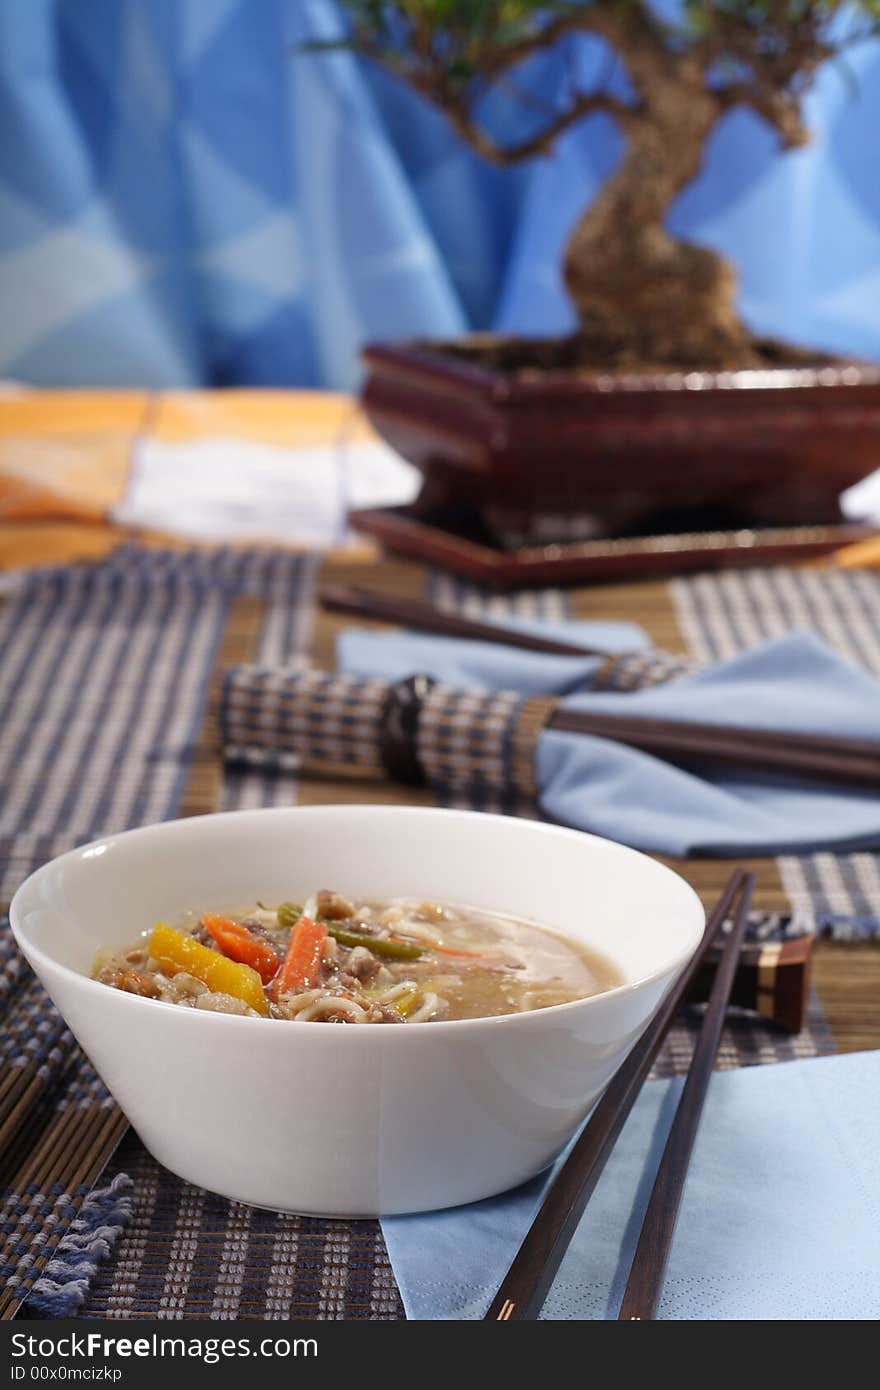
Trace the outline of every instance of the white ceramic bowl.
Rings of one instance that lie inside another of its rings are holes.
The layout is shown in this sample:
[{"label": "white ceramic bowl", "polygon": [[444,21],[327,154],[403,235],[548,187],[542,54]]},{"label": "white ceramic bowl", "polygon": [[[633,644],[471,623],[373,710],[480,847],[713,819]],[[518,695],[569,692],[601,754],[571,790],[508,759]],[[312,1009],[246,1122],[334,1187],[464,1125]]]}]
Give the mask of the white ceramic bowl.
[{"label": "white ceramic bowl", "polygon": [[[25,955],[148,1149],[178,1176],[235,1200],[293,1212],[350,1216],[404,1213],[465,1203],[503,1190],[533,1175],[552,1160],[596,1098],[696,948],[705,920],[695,892],[677,875],[639,853],[582,833],[531,821],[461,811],[367,806],[327,806],[246,811],[166,823],[114,836],[62,856],[29,877],[10,908],[13,931]],[[160,919],[175,921],[184,910],[253,900],[278,901],[330,886],[362,897],[416,896],[524,916],[596,948],[615,961],[627,983],[595,997],[516,1016],[404,1026],[332,1026],[239,1017],[190,1010],[113,990],[87,978],[97,947],[125,943]]]}]

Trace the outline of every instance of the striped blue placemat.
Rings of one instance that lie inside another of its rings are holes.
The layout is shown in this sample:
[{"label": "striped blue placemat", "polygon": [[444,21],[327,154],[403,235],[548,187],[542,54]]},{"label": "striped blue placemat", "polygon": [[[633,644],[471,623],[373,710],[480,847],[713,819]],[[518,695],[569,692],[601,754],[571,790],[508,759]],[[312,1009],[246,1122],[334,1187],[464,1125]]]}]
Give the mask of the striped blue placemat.
[{"label": "striped blue placemat", "polygon": [[[680,625],[694,657],[707,661],[727,658],[773,636],[798,628],[810,630],[855,664],[880,676],[880,574],[869,571],[773,567],[713,573],[675,581],[671,587]],[[781,877],[792,906],[795,928],[845,941],[880,937],[880,855],[875,853],[819,854],[781,857],[778,861]]]},{"label": "striped blue placemat", "polygon": [[[177,815],[197,762],[210,692],[234,609],[241,598],[257,598],[259,614],[249,659],[267,667],[303,661],[311,622],[314,561],[277,551],[160,551],[125,545],[99,564],[32,571],[16,579],[0,609],[0,898],[5,902],[28,872],[53,855],[98,835]],[[167,1317],[399,1317],[402,1309],[377,1224],[326,1222],[255,1211],[199,1191],[167,1174],[130,1135],[97,1193],[30,1193],[30,1219],[23,1229],[19,1195],[6,1192],[1,1235],[16,1221],[19,1238],[7,1246],[4,1276],[26,1296],[28,1310],[50,1316]],[[0,933],[0,1008],[3,1012],[3,1059],[9,1067],[40,1067],[46,1080],[46,1102],[52,1106],[110,1104],[107,1094],[4,933]],[[805,1033],[793,1040],[749,1019],[735,1020],[726,1035],[722,1064],[736,1066],[820,1053],[834,1046],[815,1008]],[[225,768],[216,803],[227,809],[294,801],[298,790],[294,770],[237,765]],[[434,575],[429,590],[451,606],[564,618],[569,602],[562,591],[545,590],[506,599]],[[672,1034],[659,1066],[664,1075],[687,1066],[691,1033],[685,1023]],[[820,900],[809,895],[804,905],[824,924]],[[687,586],[676,586],[676,601],[685,619]],[[696,656],[698,625],[688,628]],[[42,1258],[51,1234],[54,1258]]]},{"label": "striped blue placemat", "polygon": [[[27,874],[51,857],[101,835],[173,817],[180,811],[205,718],[208,694],[234,604],[241,596],[256,595],[263,600],[258,646],[265,660],[288,659],[306,640],[314,561],[282,552],[228,551],[158,551],[125,545],[99,564],[27,571],[8,580],[0,613],[0,902],[7,903]],[[6,1188],[2,1194],[0,1271],[7,1286],[26,1299],[29,1310],[58,1317],[71,1313],[83,1299],[100,1258],[107,1254],[131,1208],[131,1178],[120,1170],[97,1192]],[[78,1106],[85,1122],[113,1102],[16,949],[5,918],[0,933],[0,1051],[7,1079],[22,1067],[39,1084],[43,1117]],[[252,793],[245,778],[227,787],[227,802],[243,805]]]}]

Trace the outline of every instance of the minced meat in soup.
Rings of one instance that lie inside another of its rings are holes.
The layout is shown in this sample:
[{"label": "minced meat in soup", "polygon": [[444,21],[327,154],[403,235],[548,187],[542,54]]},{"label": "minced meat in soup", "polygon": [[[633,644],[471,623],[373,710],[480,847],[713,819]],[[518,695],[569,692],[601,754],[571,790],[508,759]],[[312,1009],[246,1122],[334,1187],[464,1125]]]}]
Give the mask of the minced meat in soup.
[{"label": "minced meat in soup", "polygon": [[302,905],[286,902],[273,909],[260,904],[232,914],[189,914],[176,929],[163,924],[125,949],[99,952],[92,976],[117,989],[195,1009],[290,1020],[347,1023],[410,1023],[495,1016],[539,1009],[594,995],[621,983],[620,973],[605,958],[534,924],[498,914],[407,899],[355,903],[334,891],[321,891]]}]

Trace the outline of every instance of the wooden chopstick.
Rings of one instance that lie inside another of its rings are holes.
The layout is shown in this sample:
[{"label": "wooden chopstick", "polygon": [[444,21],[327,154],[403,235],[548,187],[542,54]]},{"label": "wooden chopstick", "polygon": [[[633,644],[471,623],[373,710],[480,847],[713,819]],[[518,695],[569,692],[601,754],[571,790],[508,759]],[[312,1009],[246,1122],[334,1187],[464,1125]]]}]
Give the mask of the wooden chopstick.
[{"label": "wooden chopstick", "polygon": [[654,1318],[661,1291],[691,1155],[720,1040],[735,973],[737,957],[746,926],[748,908],[754,887],[754,877],[749,875],[744,885],[741,901],[719,965],[682,1094],[660,1163],[643,1222],[619,1314],[619,1320],[648,1320]]},{"label": "wooden chopstick", "polygon": [[[680,1005],[735,902],[755,880],[740,867],[733,872],[707,922],[706,930],[691,962],[609,1084],[592,1115],[545,1196],[541,1206],[485,1316],[485,1320],[534,1320],[538,1315],[585,1208]],[[745,921],[745,910],[738,915]]]},{"label": "wooden chopstick", "polygon": [[[590,712],[559,708],[549,722],[554,729],[605,737],[674,762],[710,761],[726,766],[854,786],[880,787],[880,742],[832,735],[808,734],[613,713]],[[356,586],[332,586],[322,590],[321,603],[327,609],[464,640],[480,640],[518,649],[557,655],[608,656],[606,652],[464,617],[419,600],[392,596]]]},{"label": "wooden chopstick", "polygon": [[880,787],[880,743],[818,735],[779,734],[737,726],[707,724],[690,721],[647,719],[621,714],[610,714],[560,707],[551,714],[548,728],[609,739],[674,762],[712,762],[737,768],[855,786]]},{"label": "wooden chopstick", "polygon": [[430,603],[406,597],[396,597],[356,586],[326,586],[319,594],[320,604],[329,611],[386,622],[434,634],[469,640],[481,641],[530,651],[561,655],[606,657],[608,653],[576,643],[571,643],[470,618],[444,610]]},{"label": "wooden chopstick", "polygon": [[[880,742],[846,736],[804,733],[698,721],[664,719],[651,716],[585,711],[582,716],[594,726],[617,730],[638,729],[646,738],[655,734],[660,738],[670,734],[736,741],[747,741],[764,749],[783,748],[817,750],[849,757],[880,758]],[[560,714],[559,727],[564,727],[567,719],[572,719],[572,727],[579,728],[582,719],[581,712],[567,709],[563,720]]]}]

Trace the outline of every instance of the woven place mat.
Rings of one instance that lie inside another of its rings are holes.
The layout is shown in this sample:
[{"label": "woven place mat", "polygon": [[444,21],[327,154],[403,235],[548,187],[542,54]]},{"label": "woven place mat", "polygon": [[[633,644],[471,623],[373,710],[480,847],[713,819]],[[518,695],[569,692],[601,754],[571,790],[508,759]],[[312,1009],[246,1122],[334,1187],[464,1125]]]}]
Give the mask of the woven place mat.
[{"label": "woven place mat", "polygon": [[[672,583],[671,589],[680,626],[692,654],[703,661],[727,659],[750,647],[797,627],[812,631],[851,662],[880,676],[880,575],[869,571],[796,569],[780,567],[705,575]],[[799,928],[842,941],[863,941],[880,937],[880,855],[873,853],[784,856],[778,860],[780,876]]]},{"label": "woven place mat", "polygon": [[[7,902],[24,877],[46,859],[102,834],[174,816],[213,810],[222,792],[212,731],[215,688],[226,665],[261,654],[267,660],[285,659],[303,645],[313,563],[284,553],[152,552],[126,546],[98,566],[31,571],[7,584],[0,621],[0,901]],[[2,1252],[4,1299],[25,1296],[29,1310],[56,1316],[74,1311],[101,1255],[106,1254],[127,1213],[129,1181],[121,1172],[97,1192],[52,1181],[44,1191],[29,1179],[29,1157],[57,1135],[63,1152],[103,1120],[113,1125],[116,1108],[14,947],[5,920],[0,943],[3,1096],[21,1096],[21,1107],[12,1107],[0,1170],[3,1189]]]},{"label": "woven place mat", "polygon": [[[128,546],[99,567],[32,574],[5,605],[0,634],[27,689],[27,701],[17,699],[8,656],[3,668],[11,714],[23,721],[24,737],[0,744],[13,772],[0,821],[6,896],[29,870],[53,854],[99,833],[176,814],[256,805],[360,800],[425,802],[428,793],[409,793],[391,784],[298,781],[289,769],[221,766],[215,704],[222,669],[238,663],[287,664],[302,659],[311,621],[311,562],[273,553],[147,552]],[[47,1274],[46,1225],[39,1212],[17,1246],[10,1277],[29,1295],[28,1310],[56,1316],[79,1310],[91,1317],[397,1318],[403,1314],[377,1222],[347,1223],[267,1214],[201,1192],[166,1173],[129,1135],[96,1193],[38,1194],[53,1201],[55,1259]],[[434,599],[467,609],[600,617],[633,617],[667,648],[682,649],[674,612],[664,586],[639,586],[564,596],[553,591],[493,601],[466,586],[428,576],[419,567],[389,561],[370,571],[370,582],[398,593],[429,592]],[[23,985],[18,962],[10,956],[11,993],[29,1018],[28,1028],[6,1026],[7,1065],[43,1068],[48,1116],[67,1102],[112,1105],[35,982]],[[793,1040],[745,1015],[731,1020],[720,1063],[735,1066],[833,1051],[836,1042],[815,999],[806,1031]],[[657,1066],[664,1075],[687,1067],[693,1023],[686,1020],[673,1034]],[[315,620],[310,649],[318,664],[329,668],[338,621],[322,614]],[[763,875],[761,905],[778,911],[788,906],[778,875]],[[698,887],[708,894],[730,867],[701,867]],[[349,566],[328,566],[327,578],[353,577]],[[6,1208],[22,1204],[10,1174]]]}]

